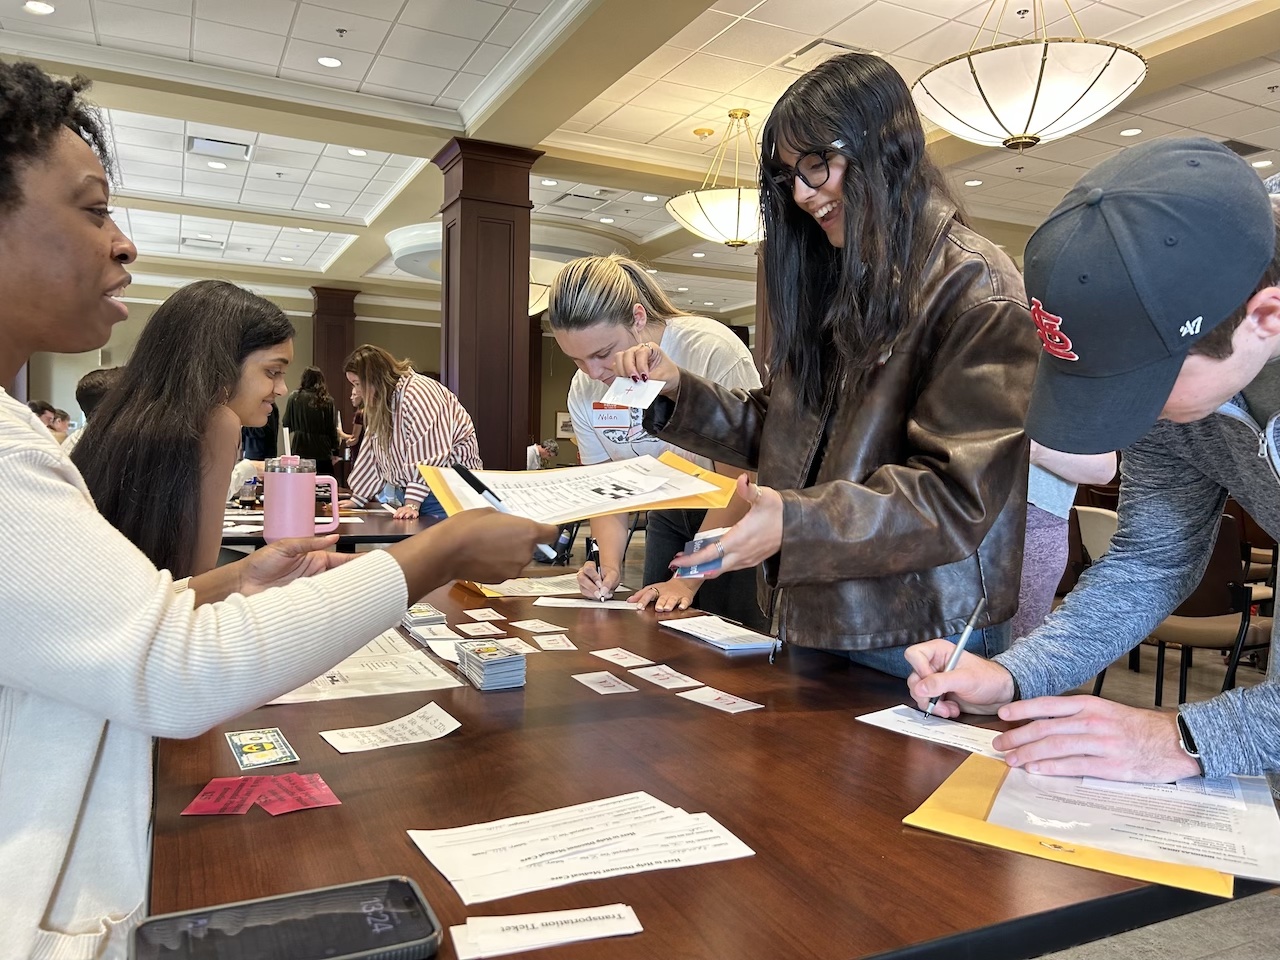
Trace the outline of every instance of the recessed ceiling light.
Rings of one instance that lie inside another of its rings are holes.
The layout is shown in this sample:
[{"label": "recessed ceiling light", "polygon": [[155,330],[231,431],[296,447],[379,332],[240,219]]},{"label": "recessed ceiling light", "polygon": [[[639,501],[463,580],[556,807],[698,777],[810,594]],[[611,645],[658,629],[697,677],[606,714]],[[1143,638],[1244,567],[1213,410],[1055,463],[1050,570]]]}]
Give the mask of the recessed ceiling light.
[{"label": "recessed ceiling light", "polygon": [[1257,161],[1253,161],[1251,165],[1255,168],[1264,168],[1272,166],[1273,162],[1272,160],[1261,160]]},{"label": "recessed ceiling light", "polygon": [[317,59],[318,64],[324,67],[333,69],[342,66],[342,61],[336,57],[324,56]]},{"label": "recessed ceiling light", "polygon": [[356,157],[362,157],[367,156],[367,151],[362,149],[354,148],[349,148],[347,151],[349,155]]},{"label": "recessed ceiling light", "polygon": [[656,269],[650,268],[646,268],[646,272],[651,275],[656,275],[659,271]]},{"label": "recessed ceiling light", "polygon": [[324,202],[314,201],[314,206],[319,209],[331,209],[331,204]]},{"label": "recessed ceiling light", "polygon": [[972,179],[964,181],[964,185],[970,187],[975,187],[983,184],[983,181],[979,179]]},{"label": "recessed ceiling light", "polygon": [[659,198],[654,195],[644,195],[642,199],[646,202],[657,202]]},{"label": "recessed ceiling light", "polygon": [[1128,128],[1120,131],[1120,136],[1125,137],[1133,137],[1141,134],[1142,132],[1141,128]]},{"label": "recessed ceiling light", "polygon": [[558,185],[558,181],[554,179],[541,179],[541,185],[550,187]]},{"label": "recessed ceiling light", "polygon": [[680,286],[682,287],[677,287],[677,292],[686,292],[690,289],[688,287]]},{"label": "recessed ceiling light", "polygon": [[297,228],[299,232],[310,233],[314,232],[314,228],[300,227]]},{"label": "recessed ceiling light", "polygon": [[294,258],[286,256],[280,256],[280,260],[284,262],[294,262]]},{"label": "recessed ceiling light", "polygon": [[713,306],[715,305],[713,301],[704,301],[703,304],[705,306]]},{"label": "recessed ceiling light", "polygon": [[24,10],[35,15],[45,16],[55,12],[55,8],[52,4],[38,0],[29,0],[24,5]]},{"label": "recessed ceiling light", "polygon": [[227,168],[227,164],[220,161],[208,161],[207,164],[211,169],[222,170]]},{"label": "recessed ceiling light", "polygon": [[691,257],[698,258],[703,258],[707,255],[703,252],[694,252]]},{"label": "recessed ceiling light", "polygon": [[615,222],[614,218],[606,217],[601,217],[600,222],[604,224],[611,224]]},{"label": "recessed ceiling light", "polygon": [[213,239],[211,234],[204,233],[199,233],[197,238],[204,240],[209,240]]}]

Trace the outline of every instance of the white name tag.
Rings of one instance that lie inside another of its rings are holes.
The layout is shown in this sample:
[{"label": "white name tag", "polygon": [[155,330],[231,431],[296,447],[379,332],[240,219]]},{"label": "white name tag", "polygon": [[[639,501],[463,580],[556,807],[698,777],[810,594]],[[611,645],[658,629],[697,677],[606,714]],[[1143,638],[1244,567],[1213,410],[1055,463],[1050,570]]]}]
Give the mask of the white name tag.
[{"label": "white name tag", "polygon": [[631,426],[631,413],[629,408],[625,406],[596,402],[592,404],[591,421],[593,429],[614,428],[627,428]]}]

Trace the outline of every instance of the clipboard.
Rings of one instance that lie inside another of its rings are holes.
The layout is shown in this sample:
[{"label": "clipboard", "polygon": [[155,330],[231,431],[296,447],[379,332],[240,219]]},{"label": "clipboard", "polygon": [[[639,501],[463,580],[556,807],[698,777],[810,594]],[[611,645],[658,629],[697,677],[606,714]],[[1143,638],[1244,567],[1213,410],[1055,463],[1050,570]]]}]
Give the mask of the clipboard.
[{"label": "clipboard", "polygon": [[1057,862],[1140,880],[1227,898],[1233,895],[1234,877],[1211,869],[1170,863],[1118,854],[1085,846],[1073,846],[1054,839],[988,823],[986,819],[1009,768],[1001,761],[973,754],[914,812],[904,818],[903,824]]},{"label": "clipboard", "polygon": [[[656,509],[715,509],[727,506],[735,492],[736,480],[699,466],[667,450],[656,459],[665,465],[716,487],[714,491],[648,503],[641,506],[629,505],[618,507],[604,506],[572,519],[582,520],[594,517]],[[449,517],[464,509],[445,476],[453,473],[451,469],[419,464],[419,472]],[[547,477],[577,469],[570,467],[539,471],[540,476]],[[522,473],[528,471],[486,471],[486,473]]]}]

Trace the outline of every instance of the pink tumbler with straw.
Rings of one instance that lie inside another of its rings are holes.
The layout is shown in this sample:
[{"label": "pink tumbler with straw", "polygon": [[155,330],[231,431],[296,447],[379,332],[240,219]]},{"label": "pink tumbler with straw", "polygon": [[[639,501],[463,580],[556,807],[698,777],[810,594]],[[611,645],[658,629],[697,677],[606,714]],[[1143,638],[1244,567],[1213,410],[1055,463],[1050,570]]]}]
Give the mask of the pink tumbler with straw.
[{"label": "pink tumbler with straw", "polygon": [[[315,460],[287,455],[265,461],[264,488],[264,538],[268,543],[287,538],[309,537],[336,531],[340,521],[337,508],[339,500],[337,482],[332,476],[317,476]],[[328,485],[330,492],[333,517],[325,524],[317,525],[315,518],[317,485]]]}]

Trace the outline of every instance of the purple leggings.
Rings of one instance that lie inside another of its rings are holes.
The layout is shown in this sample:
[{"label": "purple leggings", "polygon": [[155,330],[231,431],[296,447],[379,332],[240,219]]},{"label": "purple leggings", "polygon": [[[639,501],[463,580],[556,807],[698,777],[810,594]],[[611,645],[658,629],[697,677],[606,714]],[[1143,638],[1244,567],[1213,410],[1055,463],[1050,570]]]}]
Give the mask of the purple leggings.
[{"label": "purple leggings", "polygon": [[1068,557],[1068,521],[1028,503],[1023,562],[1018,609],[1011,621],[1011,640],[1024,637],[1041,624],[1051,610],[1056,589],[1063,575]]}]

